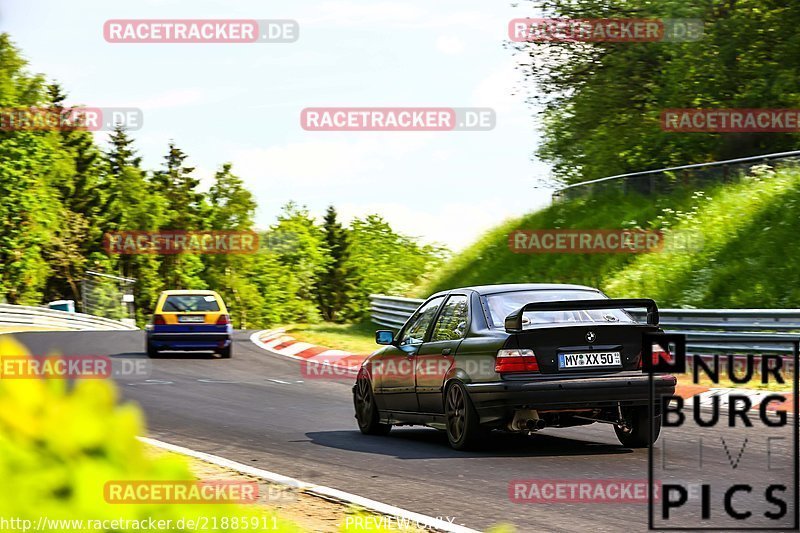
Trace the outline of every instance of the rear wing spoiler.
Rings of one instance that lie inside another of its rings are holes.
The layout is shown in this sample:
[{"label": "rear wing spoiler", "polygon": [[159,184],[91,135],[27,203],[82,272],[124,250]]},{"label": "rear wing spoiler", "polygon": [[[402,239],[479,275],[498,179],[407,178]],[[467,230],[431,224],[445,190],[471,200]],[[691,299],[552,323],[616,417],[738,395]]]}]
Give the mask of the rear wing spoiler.
[{"label": "rear wing spoiler", "polygon": [[529,303],[505,318],[505,330],[510,333],[515,333],[523,331],[523,325],[522,321],[524,313],[534,311],[569,311],[638,308],[643,308],[647,310],[647,324],[658,325],[659,321],[659,315],[657,305],[654,300],[645,298],[635,299],[608,299],[574,300]]}]

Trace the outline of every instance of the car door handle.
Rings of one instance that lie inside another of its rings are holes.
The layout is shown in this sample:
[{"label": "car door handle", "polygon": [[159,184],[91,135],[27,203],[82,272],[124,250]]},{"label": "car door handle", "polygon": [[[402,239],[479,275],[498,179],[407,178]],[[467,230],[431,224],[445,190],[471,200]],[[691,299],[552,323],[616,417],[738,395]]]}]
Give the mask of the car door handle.
[{"label": "car door handle", "polygon": [[450,355],[451,353],[451,348],[443,348],[441,352],[442,355]]}]

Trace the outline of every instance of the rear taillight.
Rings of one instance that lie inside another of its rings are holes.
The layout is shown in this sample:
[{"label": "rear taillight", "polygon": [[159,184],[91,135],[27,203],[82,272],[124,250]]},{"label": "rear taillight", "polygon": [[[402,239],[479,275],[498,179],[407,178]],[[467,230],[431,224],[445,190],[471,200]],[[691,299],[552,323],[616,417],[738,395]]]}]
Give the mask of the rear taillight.
[{"label": "rear taillight", "polygon": [[163,315],[161,315],[155,314],[153,318],[153,324],[156,325],[166,325],[166,321]]},{"label": "rear taillight", "polygon": [[[659,345],[655,343],[652,347],[652,356],[651,360],[653,365],[657,365],[661,362],[670,362],[673,360],[670,352],[666,350]],[[642,354],[640,353],[639,365],[638,368],[643,368]]]},{"label": "rear taillight", "polygon": [[230,324],[230,319],[229,315],[225,314],[221,315],[220,315],[216,322],[216,325],[226,325]]},{"label": "rear taillight", "polygon": [[539,372],[539,364],[533,351],[529,349],[510,349],[508,350],[500,350],[496,357],[495,372],[499,373],[530,372]]}]

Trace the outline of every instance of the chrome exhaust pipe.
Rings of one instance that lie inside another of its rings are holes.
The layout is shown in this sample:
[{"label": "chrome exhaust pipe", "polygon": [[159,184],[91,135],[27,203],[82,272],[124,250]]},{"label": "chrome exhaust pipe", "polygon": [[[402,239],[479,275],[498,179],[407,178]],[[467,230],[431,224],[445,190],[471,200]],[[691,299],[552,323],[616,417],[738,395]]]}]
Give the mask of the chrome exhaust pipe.
[{"label": "chrome exhaust pipe", "polygon": [[536,431],[544,429],[546,427],[546,423],[542,419],[538,418],[536,419],[530,419],[526,421],[526,426],[525,426],[528,431]]},{"label": "chrome exhaust pipe", "polygon": [[525,409],[521,409],[516,411],[515,411],[513,420],[508,425],[508,429],[513,432],[522,432],[531,433],[545,428],[546,424],[538,415],[537,410]]}]

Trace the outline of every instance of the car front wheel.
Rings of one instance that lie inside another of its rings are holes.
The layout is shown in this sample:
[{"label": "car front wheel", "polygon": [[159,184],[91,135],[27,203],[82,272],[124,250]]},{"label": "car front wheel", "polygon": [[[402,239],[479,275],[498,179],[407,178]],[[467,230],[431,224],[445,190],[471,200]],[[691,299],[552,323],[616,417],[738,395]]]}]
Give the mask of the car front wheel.
[{"label": "car front wheel", "polygon": [[[628,409],[623,412],[626,423],[626,426],[616,425],[614,427],[617,437],[622,445],[631,448],[642,448],[647,447],[650,443],[650,411],[647,405]],[[653,443],[657,440],[659,436],[661,427],[661,414],[652,418],[653,430]]]},{"label": "car front wheel", "polygon": [[354,389],[354,398],[355,416],[357,420],[360,431],[364,434],[371,435],[387,435],[391,429],[391,424],[384,424],[379,422],[379,414],[376,406],[371,384],[368,378],[364,376],[360,376],[357,380]]}]

